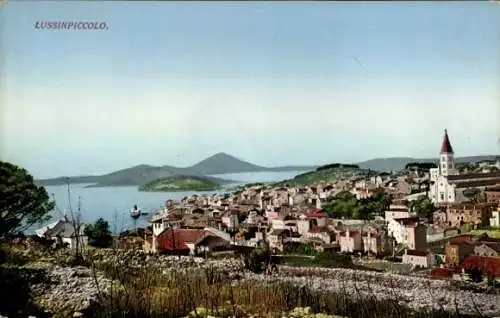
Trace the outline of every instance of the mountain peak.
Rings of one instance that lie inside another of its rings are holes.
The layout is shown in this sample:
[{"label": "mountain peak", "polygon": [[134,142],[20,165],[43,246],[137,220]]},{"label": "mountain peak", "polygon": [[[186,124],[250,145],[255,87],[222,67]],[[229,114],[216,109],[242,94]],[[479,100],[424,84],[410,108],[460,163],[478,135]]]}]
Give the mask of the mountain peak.
[{"label": "mountain peak", "polygon": [[224,152],[219,152],[205,159],[188,168],[193,170],[200,174],[217,174],[230,173],[243,172],[262,171],[263,167],[258,166],[242,160],[235,157]]},{"label": "mountain peak", "polygon": [[238,159],[234,156],[231,155],[224,152],[219,152],[205,159],[206,160],[213,158],[218,158],[216,159],[223,158],[233,158],[238,160],[240,159]]}]

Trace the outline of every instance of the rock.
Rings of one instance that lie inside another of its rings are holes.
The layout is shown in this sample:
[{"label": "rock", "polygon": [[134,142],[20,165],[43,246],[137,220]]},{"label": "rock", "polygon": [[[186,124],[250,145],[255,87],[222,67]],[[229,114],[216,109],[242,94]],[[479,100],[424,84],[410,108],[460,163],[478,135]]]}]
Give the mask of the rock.
[{"label": "rock", "polygon": [[83,313],[77,311],[73,313],[73,317],[76,317],[74,318],[79,317],[83,317],[84,316]]}]

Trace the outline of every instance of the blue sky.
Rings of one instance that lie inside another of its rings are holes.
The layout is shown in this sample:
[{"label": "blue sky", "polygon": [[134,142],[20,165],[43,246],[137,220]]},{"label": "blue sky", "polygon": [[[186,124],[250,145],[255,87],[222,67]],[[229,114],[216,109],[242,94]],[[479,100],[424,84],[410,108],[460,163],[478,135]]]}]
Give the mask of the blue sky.
[{"label": "blue sky", "polygon": [[[437,157],[444,128],[448,129],[457,156],[497,153],[500,133],[500,5],[486,2],[453,3],[409,2],[394,3],[244,2],[172,2],[6,2],[0,8],[1,60],[3,64],[0,85],[0,158],[26,167],[36,177],[105,173],[139,164],[187,166],[218,152],[225,152],[259,165],[316,164],[335,162],[356,162],[377,157],[400,156]],[[109,28],[105,31],[73,30],[42,30],[34,28],[36,21],[105,21]]]}]

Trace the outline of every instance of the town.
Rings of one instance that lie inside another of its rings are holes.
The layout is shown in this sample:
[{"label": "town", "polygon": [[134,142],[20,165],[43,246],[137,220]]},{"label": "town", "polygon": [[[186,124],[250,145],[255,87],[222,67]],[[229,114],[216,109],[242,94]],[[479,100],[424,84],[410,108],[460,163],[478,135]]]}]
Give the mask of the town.
[{"label": "town", "polygon": [[[394,316],[389,310],[398,310],[400,316],[419,314],[432,315],[496,316],[500,314],[498,294],[500,283],[500,164],[498,160],[456,164],[450,137],[445,129],[437,162],[409,162],[403,171],[382,172],[360,169],[357,165],[336,163],[325,165],[283,181],[242,185],[225,194],[196,194],[177,201],[167,199],[162,208],[147,216],[149,226],[132,228],[112,237],[107,221],[101,218],[92,224],[84,224],[72,213],[36,230],[32,237],[3,237],[0,252],[1,260],[10,264],[28,264],[29,271],[47,270],[46,281],[33,281],[28,289],[36,296],[34,303],[45,311],[76,317],[94,316],[99,312],[119,312],[133,308],[140,312],[146,310],[177,311],[188,317],[225,317],[229,315],[247,317],[267,312],[284,317],[357,317],[368,311],[367,316]],[[258,301],[260,308],[252,299],[234,301],[232,294],[222,294],[213,287],[225,289],[236,287],[242,295],[252,294],[267,298]],[[310,295],[330,304],[323,308],[304,295]],[[141,211],[136,205],[130,215],[139,218]],[[151,305],[152,294],[164,300]],[[134,289],[137,296],[130,298],[129,288]],[[370,303],[359,303],[359,299],[372,299]],[[15,285],[23,284],[13,280],[6,280]],[[339,307],[338,302],[352,304]],[[0,267],[7,272],[13,267]],[[289,293],[296,295],[291,301]],[[280,303],[287,298],[288,304]]]},{"label": "town", "polygon": [[[439,165],[435,167],[431,164],[410,164],[404,172],[394,173],[369,173],[346,169],[344,173],[334,180],[322,180],[299,186],[281,184],[277,186],[256,184],[227,195],[196,195],[184,198],[180,202],[166,201],[164,209],[156,212],[149,218],[152,231],[144,235],[143,248],[146,253],[180,253],[204,256],[232,249],[239,246],[256,247],[261,240],[267,241],[271,249],[277,254],[305,250],[300,246],[321,252],[330,250],[351,255],[361,262],[373,262],[377,260],[386,265],[396,261],[410,266],[411,270],[417,272],[430,268],[427,275],[460,279],[486,280],[490,282],[500,279],[500,238],[488,235],[488,230],[498,235],[500,216],[500,162],[480,162],[474,165],[456,165],[450,138],[445,130],[439,155]],[[363,211],[357,209],[354,216],[349,209],[349,203],[366,201],[374,203]],[[330,167],[342,170],[343,166]],[[342,201],[336,208],[333,203]]]}]

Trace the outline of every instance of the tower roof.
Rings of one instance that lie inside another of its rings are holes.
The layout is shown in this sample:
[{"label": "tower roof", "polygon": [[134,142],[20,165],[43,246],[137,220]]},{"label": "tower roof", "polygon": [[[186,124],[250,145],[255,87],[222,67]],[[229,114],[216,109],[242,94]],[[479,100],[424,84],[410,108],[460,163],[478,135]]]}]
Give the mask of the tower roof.
[{"label": "tower roof", "polygon": [[441,147],[441,153],[454,153],[453,149],[450,142],[447,132],[446,128],[444,131],[444,135]]}]

